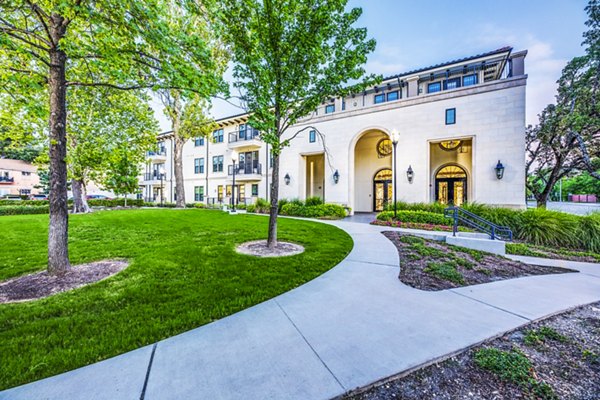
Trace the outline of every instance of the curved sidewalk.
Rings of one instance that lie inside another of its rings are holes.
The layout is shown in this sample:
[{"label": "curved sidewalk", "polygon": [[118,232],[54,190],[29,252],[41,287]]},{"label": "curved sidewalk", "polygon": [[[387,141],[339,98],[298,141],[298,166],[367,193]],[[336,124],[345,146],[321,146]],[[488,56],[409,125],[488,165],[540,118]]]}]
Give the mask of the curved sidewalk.
[{"label": "curved sidewalk", "polygon": [[394,245],[380,233],[388,228],[344,221],[330,222],[347,231],[354,239],[354,248],[347,258],[331,270],[307,284],[260,304],[218,321],[108,360],[0,393],[0,399],[268,399],[329,399],[350,390],[432,361],[518,327],[529,322],[572,307],[600,300],[600,265],[568,262],[568,267],[583,271],[578,273],[528,277],[436,292],[419,291],[403,284],[398,280],[398,254]]}]

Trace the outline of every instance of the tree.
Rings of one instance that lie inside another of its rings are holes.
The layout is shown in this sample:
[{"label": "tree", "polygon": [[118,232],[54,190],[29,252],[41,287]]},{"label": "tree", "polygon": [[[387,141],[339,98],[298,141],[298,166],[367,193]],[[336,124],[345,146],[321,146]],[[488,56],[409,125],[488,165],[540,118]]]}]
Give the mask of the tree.
[{"label": "tree", "polygon": [[213,119],[208,116],[208,101],[198,96],[193,96],[189,102],[184,102],[181,91],[177,90],[165,90],[160,93],[160,97],[165,107],[165,113],[171,121],[172,125],[172,138],[173,142],[176,203],[176,208],[185,208],[185,190],[183,176],[183,158],[182,153],[185,142],[190,139],[196,137],[207,137],[217,126]]},{"label": "tree", "polygon": [[584,34],[586,49],[586,55],[572,59],[563,70],[558,82],[559,86],[555,104],[548,105],[541,113],[539,123],[536,127],[528,127],[526,134],[526,149],[528,160],[526,164],[527,180],[527,187],[536,199],[538,207],[545,207],[549,196],[556,183],[561,179],[584,170],[593,178],[600,179],[600,175],[592,163],[592,158],[600,156],[600,103],[597,98],[600,94],[600,5],[598,0],[591,0],[586,8],[589,18],[586,24],[590,29]]},{"label": "tree", "polygon": [[301,118],[310,114],[324,101],[332,97],[348,95],[362,90],[380,79],[374,76],[365,77],[364,65],[368,54],[374,50],[376,41],[367,38],[367,29],[352,27],[363,11],[358,7],[345,12],[346,0],[226,0],[221,3],[220,25],[223,36],[230,46],[234,65],[235,86],[241,90],[243,99],[250,114],[249,123],[261,131],[261,139],[270,145],[273,159],[270,214],[267,245],[270,249],[277,245],[277,225],[280,157],[282,149],[296,136],[287,134],[288,129]]},{"label": "tree", "polygon": [[108,166],[105,172],[104,186],[108,189],[112,191],[118,196],[124,196],[125,206],[127,206],[127,195],[134,193],[138,190],[139,159],[134,155],[139,154],[145,154],[142,152],[132,153],[128,147],[124,146],[120,146],[117,150],[112,153],[108,163]]},{"label": "tree", "polygon": [[[149,97],[138,91],[121,91],[109,88],[101,88],[85,89],[77,88],[73,92],[68,105],[72,111],[67,130],[68,153],[67,164],[73,192],[73,213],[91,212],[86,199],[86,186],[90,180],[111,189],[116,188],[116,194],[133,193],[137,187],[137,177],[140,165],[144,160],[144,154],[154,143],[158,128],[153,112],[148,106]],[[114,175],[114,171],[127,171],[128,175],[121,177],[127,182],[131,176],[130,171],[122,166],[115,169],[115,165],[119,165],[124,162],[118,158],[123,157],[127,160],[124,164],[135,164],[136,172],[134,176],[136,181],[135,189],[123,192],[122,185],[114,185],[120,178]]]},{"label": "tree", "polygon": [[68,253],[67,169],[66,165],[67,151],[66,129],[67,125],[67,93],[69,88],[102,86],[125,90],[139,89],[178,88],[192,90],[207,99],[222,89],[222,80],[210,56],[205,32],[199,33],[173,23],[180,16],[206,12],[198,2],[182,0],[97,0],[92,2],[79,0],[3,0],[0,4],[0,89],[14,97],[30,91],[47,90],[50,111],[48,132],[51,197],[48,248],[48,273],[62,275],[70,268]]}]

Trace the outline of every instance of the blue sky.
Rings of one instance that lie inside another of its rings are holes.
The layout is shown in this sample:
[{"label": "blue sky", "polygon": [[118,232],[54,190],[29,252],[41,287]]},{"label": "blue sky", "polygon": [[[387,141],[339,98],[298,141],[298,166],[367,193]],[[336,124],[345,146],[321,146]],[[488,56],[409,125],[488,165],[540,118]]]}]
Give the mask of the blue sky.
[{"label": "blue sky", "polygon": [[[537,114],[549,103],[554,101],[557,80],[563,67],[573,57],[583,54],[582,35],[585,29],[586,15],[584,11],[587,0],[456,0],[452,1],[428,0],[350,0],[349,6],[363,8],[363,15],[356,26],[366,26],[370,37],[377,39],[377,48],[369,58],[366,69],[370,73],[379,73],[385,76],[489,51],[508,45],[517,50],[527,49],[526,72],[529,76],[527,90],[527,124],[537,123]],[[218,100],[213,105],[212,114],[216,119],[244,111]],[[170,130],[170,125],[159,110],[157,114],[163,130]],[[155,109],[160,110],[160,106],[155,104]]]}]

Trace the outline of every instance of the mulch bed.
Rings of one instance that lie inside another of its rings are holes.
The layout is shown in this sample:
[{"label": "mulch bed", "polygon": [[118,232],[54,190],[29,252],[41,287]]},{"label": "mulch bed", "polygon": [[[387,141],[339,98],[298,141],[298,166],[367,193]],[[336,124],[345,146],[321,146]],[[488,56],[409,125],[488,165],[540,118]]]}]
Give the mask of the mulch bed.
[{"label": "mulch bed", "polygon": [[443,242],[425,239],[401,232],[383,232],[384,235],[394,243],[398,250],[400,258],[400,270],[399,279],[404,283],[417,289],[433,291],[472,285],[525,276],[577,272],[569,269],[531,265],[508,259],[497,255],[449,245]]},{"label": "mulch bed", "polygon": [[[590,400],[600,398],[600,303],[595,303],[527,326],[441,362],[426,367],[404,376],[400,376],[366,390],[358,390],[350,393],[343,398],[351,400],[432,399],[563,399]],[[510,352],[519,352],[531,362],[530,378],[543,385],[548,385],[550,389],[543,394],[533,394],[531,385],[518,385],[478,365],[474,356],[484,349],[490,348]],[[539,334],[543,328],[560,336],[552,338]],[[538,341],[531,341],[532,337],[542,338]]]},{"label": "mulch bed", "polygon": [[278,241],[276,246],[272,249],[267,247],[267,240],[260,240],[258,241],[254,241],[243,243],[235,248],[238,253],[260,257],[278,257],[295,255],[304,252],[304,247],[300,245],[292,243]]},{"label": "mulch bed", "polygon": [[88,284],[96,282],[116,274],[128,266],[128,262],[123,260],[106,260],[79,265],[71,268],[69,272],[62,276],[54,276],[50,275],[45,271],[15,278],[0,283],[0,304],[7,303],[39,299],[58,293],[78,288]]}]

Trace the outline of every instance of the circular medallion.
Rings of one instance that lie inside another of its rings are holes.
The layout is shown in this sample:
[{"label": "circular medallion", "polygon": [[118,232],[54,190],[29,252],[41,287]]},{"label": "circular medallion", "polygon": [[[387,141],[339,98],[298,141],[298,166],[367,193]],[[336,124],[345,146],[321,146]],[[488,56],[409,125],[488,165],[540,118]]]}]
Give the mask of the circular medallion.
[{"label": "circular medallion", "polygon": [[385,157],[391,155],[392,151],[392,143],[390,139],[385,138],[380,140],[377,144],[377,152],[379,157]]}]

